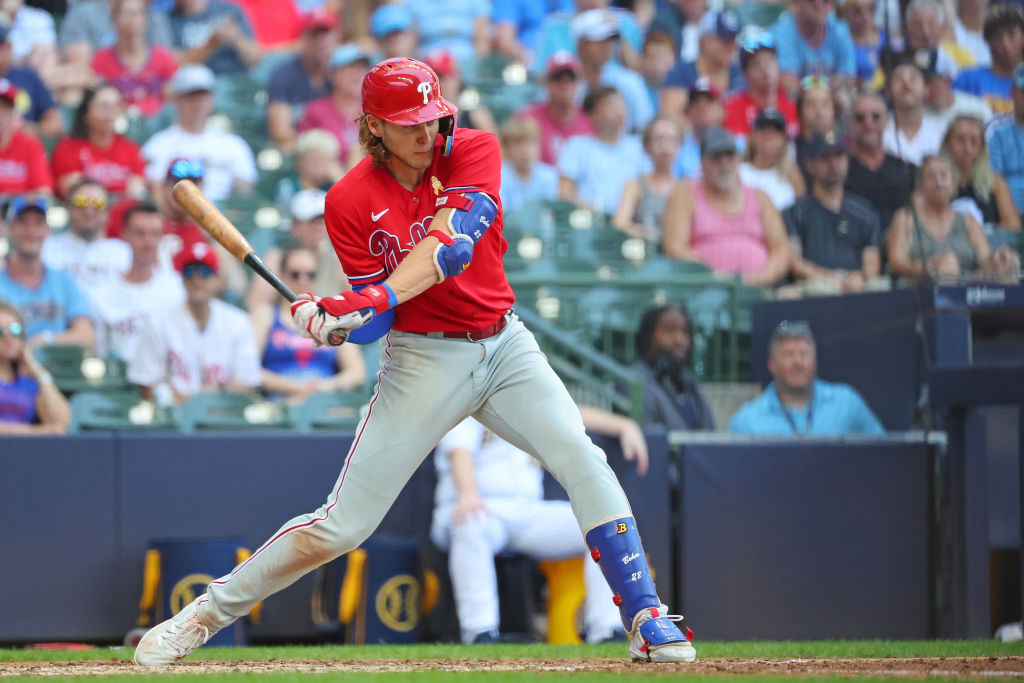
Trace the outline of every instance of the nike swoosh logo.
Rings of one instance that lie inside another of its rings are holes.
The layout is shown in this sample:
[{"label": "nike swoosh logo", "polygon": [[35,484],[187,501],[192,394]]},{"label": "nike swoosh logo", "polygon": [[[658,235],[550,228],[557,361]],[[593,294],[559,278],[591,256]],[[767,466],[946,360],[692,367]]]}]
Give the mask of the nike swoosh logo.
[{"label": "nike swoosh logo", "polygon": [[371,211],[371,220],[376,223],[381,217],[387,213],[391,209],[387,208],[382,211],[376,214]]}]

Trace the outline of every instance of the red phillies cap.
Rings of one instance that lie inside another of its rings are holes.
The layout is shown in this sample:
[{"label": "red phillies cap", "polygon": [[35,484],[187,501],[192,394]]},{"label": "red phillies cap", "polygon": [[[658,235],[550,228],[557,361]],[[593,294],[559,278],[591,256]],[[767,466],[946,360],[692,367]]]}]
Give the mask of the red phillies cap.
[{"label": "red phillies cap", "polygon": [[188,245],[183,246],[175,255],[173,259],[173,265],[178,272],[183,272],[186,266],[193,264],[203,264],[209,266],[214,272],[218,272],[218,263],[216,255],[212,247],[207,243],[203,241],[198,241]]},{"label": "red phillies cap", "polygon": [[566,50],[558,50],[548,60],[546,66],[546,73],[548,78],[552,78],[563,72],[570,72],[577,76],[581,74],[581,64],[574,54]]},{"label": "red phillies cap", "polygon": [[432,52],[423,58],[423,62],[429,66],[439,76],[448,76],[457,72],[457,66],[451,54],[448,50],[440,49]]},{"label": "red phillies cap", "polygon": [[18,87],[12,83],[7,79],[0,79],[0,97],[7,99],[10,103],[14,104],[20,91]]},{"label": "red phillies cap", "polygon": [[337,29],[340,23],[335,13],[329,10],[319,7],[306,14],[303,19],[303,32],[319,29],[327,29],[332,30]]},{"label": "red phillies cap", "polygon": [[397,125],[413,125],[455,115],[458,111],[456,106],[441,96],[437,74],[425,63],[409,58],[399,57],[382,61],[371,68],[363,80],[361,95],[363,111]]}]

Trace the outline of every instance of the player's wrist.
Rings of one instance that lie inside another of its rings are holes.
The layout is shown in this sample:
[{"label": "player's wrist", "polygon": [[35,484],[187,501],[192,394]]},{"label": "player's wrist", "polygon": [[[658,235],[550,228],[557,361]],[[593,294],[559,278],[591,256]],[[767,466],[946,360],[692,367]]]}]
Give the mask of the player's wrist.
[{"label": "player's wrist", "polygon": [[395,293],[387,284],[382,283],[377,285],[371,285],[361,289],[358,293],[370,300],[376,313],[381,313],[397,306],[399,302]]}]

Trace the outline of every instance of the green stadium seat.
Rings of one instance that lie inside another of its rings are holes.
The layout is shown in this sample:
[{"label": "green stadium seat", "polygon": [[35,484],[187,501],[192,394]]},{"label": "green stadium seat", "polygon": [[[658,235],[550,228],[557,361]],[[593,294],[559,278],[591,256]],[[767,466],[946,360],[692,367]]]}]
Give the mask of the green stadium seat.
[{"label": "green stadium seat", "polygon": [[34,352],[40,362],[52,375],[57,386],[63,393],[68,394],[86,390],[107,391],[115,391],[125,389],[130,386],[126,376],[126,366],[123,360],[111,358],[97,358],[92,352],[81,347],[67,346],[38,347]]},{"label": "green stadium seat", "polygon": [[352,391],[350,392],[324,392],[310,395],[305,402],[294,409],[293,414],[296,425],[304,431],[324,429],[352,431],[358,425],[361,415],[361,407],[370,400],[366,392]]},{"label": "green stadium seat", "polygon": [[267,230],[279,228],[284,218],[280,210],[271,200],[258,195],[250,196],[231,196],[217,202],[217,206],[232,223],[244,234],[250,234],[258,230]]},{"label": "green stadium seat", "polygon": [[213,392],[194,395],[180,407],[180,424],[183,431],[189,432],[201,430],[266,429],[289,429],[294,427],[288,407],[280,404],[270,403],[250,394],[227,392]]},{"label": "green stadium seat", "polygon": [[736,12],[741,26],[746,27],[750,26],[765,29],[771,27],[777,19],[787,8],[785,4],[772,2],[762,2],[754,0],[726,6]]},{"label": "green stadium seat", "polygon": [[105,392],[83,391],[73,395],[70,400],[72,420],[69,430],[71,433],[90,430],[177,430],[178,426],[174,410],[168,407],[157,407],[153,403],[142,400],[137,392],[131,391]]}]

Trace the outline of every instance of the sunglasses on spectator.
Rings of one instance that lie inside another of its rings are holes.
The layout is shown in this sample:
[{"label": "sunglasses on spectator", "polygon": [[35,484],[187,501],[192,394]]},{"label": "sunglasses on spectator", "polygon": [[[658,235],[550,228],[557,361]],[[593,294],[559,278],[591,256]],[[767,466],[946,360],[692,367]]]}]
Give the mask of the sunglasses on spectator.
[{"label": "sunglasses on spectator", "polygon": [[8,335],[16,337],[20,337],[23,332],[23,327],[20,322],[14,321],[9,324],[6,328],[0,326],[0,339]]},{"label": "sunglasses on spectator", "polygon": [[876,111],[870,112],[858,112],[853,114],[854,120],[859,123],[864,123],[869,119],[876,122],[881,120],[883,116],[882,112]]},{"label": "sunglasses on spectator", "polygon": [[800,82],[800,90],[807,91],[814,88],[829,88],[829,79],[827,76],[819,75],[809,75],[802,78]]},{"label": "sunglasses on spectator", "polygon": [[301,278],[311,279],[309,280],[315,279],[317,275],[317,271],[313,270],[309,271],[291,270],[287,272],[289,278],[297,280]]},{"label": "sunglasses on spectator", "polygon": [[201,263],[187,264],[183,269],[183,277],[186,279],[190,279],[198,275],[204,278],[209,278],[215,274],[214,270],[209,265]]},{"label": "sunglasses on spectator", "polygon": [[182,159],[175,162],[168,171],[168,176],[177,179],[203,179],[206,165],[200,160],[186,160]]},{"label": "sunglasses on spectator", "polygon": [[749,53],[755,53],[762,49],[770,49],[774,50],[774,39],[772,34],[767,32],[763,32],[759,34],[747,36],[743,41],[741,45],[741,49]]},{"label": "sunglasses on spectator", "polygon": [[70,198],[69,203],[76,208],[88,208],[90,207],[97,210],[103,210],[107,208],[108,202],[106,198],[92,197],[87,195],[79,194]]}]

